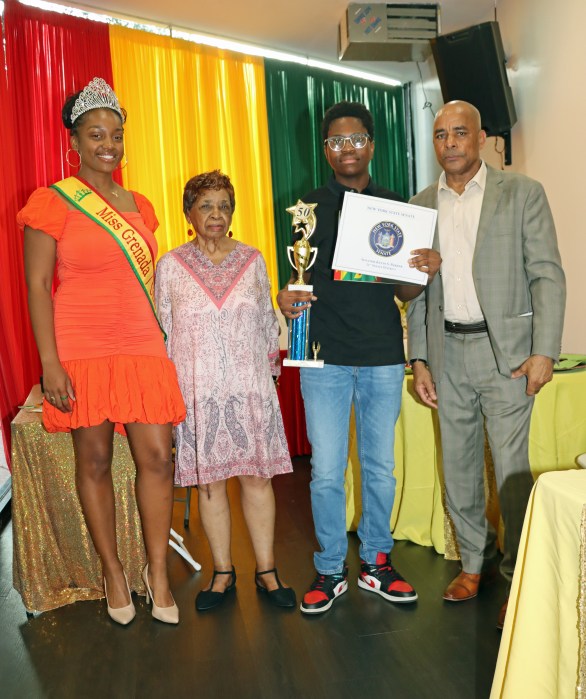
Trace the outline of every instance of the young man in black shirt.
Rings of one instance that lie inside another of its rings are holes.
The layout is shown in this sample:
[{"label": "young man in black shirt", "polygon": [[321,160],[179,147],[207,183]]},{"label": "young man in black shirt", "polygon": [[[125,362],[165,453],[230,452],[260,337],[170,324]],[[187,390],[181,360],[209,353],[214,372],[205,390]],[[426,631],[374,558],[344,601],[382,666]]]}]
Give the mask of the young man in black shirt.
[{"label": "young man in black shirt", "polygon": [[[316,203],[317,226],[310,243],[319,250],[310,274],[315,296],[306,292],[281,290],[278,296],[279,307],[287,319],[296,318],[306,306],[294,307],[295,302],[311,303],[310,343],[320,341],[320,356],[325,362],[323,369],[301,369],[301,387],[305,408],[308,437],[312,447],[311,501],[316,534],[321,550],[313,555],[317,576],[301,602],[301,611],[310,614],[325,612],[348,587],[345,560],[347,545],[344,480],[347,463],[350,410],[354,403],[362,486],[362,514],[358,529],[360,541],[361,568],[358,585],[393,602],[414,602],[418,597],[413,587],[402,578],[391,563],[390,554],[393,544],[390,523],[395,491],[394,464],[394,431],[400,408],[404,369],[403,333],[394,295],[405,301],[413,298],[424,289],[418,286],[334,281],[331,265],[344,193],[348,191],[399,201],[401,196],[372,183],[368,168],[374,153],[374,128],[372,115],[361,103],[339,102],[326,112],[322,125],[325,156],[333,171],[333,176],[326,186],[308,193],[302,198],[305,203]],[[414,250],[410,263],[433,278],[441,261],[438,253],[430,249]]]}]

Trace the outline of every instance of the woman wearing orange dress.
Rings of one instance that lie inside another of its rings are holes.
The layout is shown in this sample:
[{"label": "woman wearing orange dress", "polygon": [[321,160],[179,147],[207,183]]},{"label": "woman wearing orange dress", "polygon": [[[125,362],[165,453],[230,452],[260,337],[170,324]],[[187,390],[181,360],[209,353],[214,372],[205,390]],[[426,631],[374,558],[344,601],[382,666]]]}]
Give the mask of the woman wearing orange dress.
[{"label": "woman wearing orange dress", "polygon": [[[173,468],[171,458],[172,426],[184,420],[185,410],[173,364],[167,358],[163,336],[154,313],[151,296],[157,244],[154,235],[158,223],[151,204],[143,195],[125,190],[112,177],[124,157],[124,114],[112,89],[102,79],[94,78],[85,89],[68,99],[62,111],[63,124],[70,130],[71,151],[78,153],[80,165],[77,176],[35,191],[17,217],[25,236],[25,269],[29,295],[29,310],[42,365],[44,384],[43,422],[48,432],[71,431],[76,457],[76,483],[86,523],[102,565],[108,613],[118,623],[127,624],[135,617],[135,610],[117,549],[114,495],[111,470],[115,424],[124,424],[137,471],[136,492],[148,562],[142,574],[155,618],[168,623],[178,623],[178,610],[169,587],[166,558],[173,502]],[[56,263],[60,285],[52,299],[53,270]]]}]

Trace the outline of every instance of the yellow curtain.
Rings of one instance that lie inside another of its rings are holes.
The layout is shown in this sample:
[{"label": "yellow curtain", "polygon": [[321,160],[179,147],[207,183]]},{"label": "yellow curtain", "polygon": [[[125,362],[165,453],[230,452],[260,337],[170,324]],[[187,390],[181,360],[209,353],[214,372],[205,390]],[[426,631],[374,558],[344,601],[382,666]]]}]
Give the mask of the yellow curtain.
[{"label": "yellow curtain", "polygon": [[218,168],[230,176],[235,189],[236,209],[232,225],[235,238],[260,249],[265,259],[274,294],[278,283],[263,60],[118,26],[110,26],[110,39],[115,90],[128,113],[125,136],[128,164],[123,173],[125,186],[146,195],[153,203],[161,224],[158,233],[159,255],[187,241],[187,225],[182,210],[183,185],[194,175]]}]

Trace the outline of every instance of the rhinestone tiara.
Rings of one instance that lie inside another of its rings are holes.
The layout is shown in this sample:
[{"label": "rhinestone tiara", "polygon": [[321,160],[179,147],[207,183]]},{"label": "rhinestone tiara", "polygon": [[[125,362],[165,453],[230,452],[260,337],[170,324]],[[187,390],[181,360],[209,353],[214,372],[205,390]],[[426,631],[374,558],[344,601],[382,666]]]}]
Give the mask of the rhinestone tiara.
[{"label": "rhinestone tiara", "polygon": [[94,77],[90,82],[82,91],[76,100],[71,113],[71,123],[74,124],[77,119],[83,114],[93,109],[106,108],[112,109],[118,113],[124,123],[125,119],[117,97],[112,89],[103,78]]}]

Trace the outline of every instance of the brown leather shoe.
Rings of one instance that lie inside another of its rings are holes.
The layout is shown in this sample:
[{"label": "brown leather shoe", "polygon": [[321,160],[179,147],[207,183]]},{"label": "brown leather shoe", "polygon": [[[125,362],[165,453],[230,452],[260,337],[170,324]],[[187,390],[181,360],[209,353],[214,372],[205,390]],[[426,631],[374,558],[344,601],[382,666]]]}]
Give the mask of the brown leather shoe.
[{"label": "brown leather shoe", "polygon": [[503,630],[507,610],[508,602],[508,597],[500,610],[499,614],[496,628],[499,630]]},{"label": "brown leather shoe", "polygon": [[477,596],[481,578],[481,574],[473,574],[462,571],[446,588],[443,595],[443,599],[450,602],[464,602]]}]

